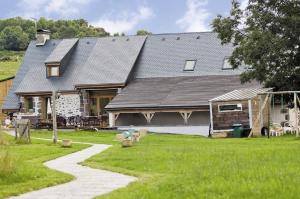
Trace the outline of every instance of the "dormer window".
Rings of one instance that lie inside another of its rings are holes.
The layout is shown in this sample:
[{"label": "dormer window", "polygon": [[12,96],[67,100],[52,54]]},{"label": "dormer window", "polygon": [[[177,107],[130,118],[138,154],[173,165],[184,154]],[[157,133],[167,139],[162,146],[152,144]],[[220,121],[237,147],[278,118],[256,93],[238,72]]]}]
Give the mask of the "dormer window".
[{"label": "dormer window", "polygon": [[227,56],[226,59],[225,57],[223,61],[223,65],[222,69],[225,70],[229,70],[233,69],[232,65],[230,64],[229,59]]},{"label": "dormer window", "polygon": [[48,57],[46,58],[45,62],[47,77],[58,77],[62,76],[66,69],[68,65],[75,48],[78,42],[77,38],[73,39],[64,39],[60,41],[57,42],[59,42],[58,44]]},{"label": "dormer window", "polygon": [[56,65],[51,66],[51,65],[49,66],[48,64],[47,69],[47,77],[59,77],[60,75],[60,67]]},{"label": "dormer window", "polygon": [[184,68],[184,71],[194,71],[195,66],[196,62],[196,60],[186,60]]}]

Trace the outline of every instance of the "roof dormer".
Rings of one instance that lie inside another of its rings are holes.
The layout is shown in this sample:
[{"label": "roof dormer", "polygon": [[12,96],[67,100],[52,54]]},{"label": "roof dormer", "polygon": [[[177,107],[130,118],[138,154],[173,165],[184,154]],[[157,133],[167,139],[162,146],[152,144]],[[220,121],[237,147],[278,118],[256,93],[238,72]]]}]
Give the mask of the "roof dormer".
[{"label": "roof dormer", "polygon": [[63,39],[56,47],[47,58],[45,61],[45,65],[47,68],[47,77],[58,77],[62,75],[71,57],[76,45],[78,41],[77,37],[76,39]]}]

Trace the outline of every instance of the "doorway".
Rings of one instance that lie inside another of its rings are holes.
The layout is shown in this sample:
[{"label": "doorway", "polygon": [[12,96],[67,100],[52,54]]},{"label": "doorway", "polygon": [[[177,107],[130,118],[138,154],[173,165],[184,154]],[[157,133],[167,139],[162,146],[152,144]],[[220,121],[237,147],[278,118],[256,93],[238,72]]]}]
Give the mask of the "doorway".
[{"label": "doorway", "polygon": [[107,114],[107,113],[104,109],[107,104],[112,100],[113,96],[92,96],[90,99],[90,116],[106,116]]}]

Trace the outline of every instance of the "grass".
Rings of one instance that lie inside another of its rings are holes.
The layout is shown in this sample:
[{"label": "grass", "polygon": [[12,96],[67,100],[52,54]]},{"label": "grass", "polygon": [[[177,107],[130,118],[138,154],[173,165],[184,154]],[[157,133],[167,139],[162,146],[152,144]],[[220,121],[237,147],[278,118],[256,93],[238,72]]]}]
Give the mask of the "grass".
[{"label": "grass", "polygon": [[[93,131],[82,131],[74,132],[62,131],[58,131],[58,139],[70,139],[73,141],[86,142],[90,143],[105,144],[115,144],[119,143],[115,140],[116,133],[118,132],[114,131],[101,131],[97,132]],[[36,131],[32,131],[31,135],[34,137],[45,138],[51,139],[53,134],[52,135],[52,131],[44,130],[34,130]]]},{"label": "grass", "polygon": [[87,147],[87,145],[81,145],[77,144],[70,148],[63,148],[58,145],[51,144],[49,141],[41,141],[33,140],[31,144],[16,144],[13,138],[5,135],[4,137],[10,144],[0,145],[0,159],[3,159],[0,163],[0,168],[3,168],[2,171],[8,171],[6,172],[0,172],[0,198],[4,198],[9,196],[16,195],[45,187],[47,187],[62,183],[67,182],[73,179],[73,176],[49,169],[45,167],[42,163],[48,160],[54,159],[61,156],[74,152]]},{"label": "grass", "polygon": [[0,62],[0,80],[2,80],[10,77],[15,76],[16,73],[19,68],[21,62],[17,61],[7,61],[3,62]]},{"label": "grass", "polygon": [[[99,143],[113,143],[112,147],[100,154],[94,156],[82,163],[95,168],[100,168],[127,174],[138,176],[139,180],[122,189],[117,190],[113,192],[97,198],[108,199],[151,199],[162,198],[166,199],[199,198],[219,199],[240,198],[252,199],[257,198],[297,198],[300,194],[299,183],[300,185],[300,158],[297,154],[300,148],[300,140],[290,136],[267,139],[268,138],[238,139],[212,139],[194,136],[153,134],[149,134],[138,143],[132,147],[128,148],[123,148],[114,141],[115,133],[89,132],[59,132],[60,138]],[[49,137],[52,133],[45,131],[38,131],[33,133],[34,136],[40,136]]]},{"label": "grass", "polygon": [[20,65],[23,57],[24,55],[24,51],[13,51],[1,50],[0,53],[0,80],[1,80],[14,76],[19,68]]},{"label": "grass", "polygon": [[191,136],[163,135],[152,134],[147,136],[139,143],[133,147],[129,148],[122,148],[118,145],[115,145],[106,151],[87,160],[84,164],[97,168],[101,168],[138,176],[140,180],[131,184],[126,188],[118,190],[100,198],[109,199],[151,199],[162,198],[166,199],[199,198],[219,199],[234,198],[298,198],[300,194],[299,183],[300,185],[300,158],[297,154],[300,148],[300,141],[292,137],[286,137],[267,139],[262,138],[250,139],[211,139]]}]

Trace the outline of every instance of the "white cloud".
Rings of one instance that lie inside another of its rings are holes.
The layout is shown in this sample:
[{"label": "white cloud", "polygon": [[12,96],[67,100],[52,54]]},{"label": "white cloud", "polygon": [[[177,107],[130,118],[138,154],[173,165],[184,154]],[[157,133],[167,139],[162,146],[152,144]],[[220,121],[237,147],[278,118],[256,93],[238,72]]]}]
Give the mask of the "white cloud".
[{"label": "white cloud", "polygon": [[131,14],[126,13],[128,12],[123,13],[116,18],[112,18],[112,16],[103,16],[98,20],[91,23],[95,26],[101,27],[105,28],[104,29],[112,34],[115,33],[127,33],[127,32],[132,30],[133,29],[142,21],[149,19],[154,16],[152,9],[144,6],[142,6],[135,12]]},{"label": "white cloud", "polygon": [[92,1],[90,0],[21,0],[17,5],[19,9],[17,10],[17,14],[27,18],[34,17],[38,18],[42,16],[48,16],[51,14],[56,14],[61,17],[70,17],[79,16],[80,12],[80,10],[83,6],[87,5]]},{"label": "white cloud", "polygon": [[183,17],[177,20],[176,23],[179,27],[185,31],[191,32],[202,31],[210,31],[208,19],[210,15],[208,11],[205,7],[207,4],[207,0],[187,0],[186,3],[187,8],[185,13]]}]

